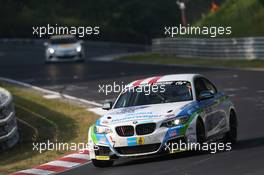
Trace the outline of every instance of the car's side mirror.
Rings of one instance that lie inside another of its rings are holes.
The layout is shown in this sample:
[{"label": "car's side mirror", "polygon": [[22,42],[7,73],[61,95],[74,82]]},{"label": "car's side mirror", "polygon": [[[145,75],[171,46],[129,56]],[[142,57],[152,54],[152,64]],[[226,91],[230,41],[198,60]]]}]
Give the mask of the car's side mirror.
[{"label": "car's side mirror", "polygon": [[209,99],[214,97],[214,94],[210,91],[203,91],[199,94],[198,99],[199,100],[201,100],[199,101]]},{"label": "car's side mirror", "polygon": [[106,110],[110,110],[112,108],[113,104],[112,102],[105,102],[102,107],[102,109]]}]

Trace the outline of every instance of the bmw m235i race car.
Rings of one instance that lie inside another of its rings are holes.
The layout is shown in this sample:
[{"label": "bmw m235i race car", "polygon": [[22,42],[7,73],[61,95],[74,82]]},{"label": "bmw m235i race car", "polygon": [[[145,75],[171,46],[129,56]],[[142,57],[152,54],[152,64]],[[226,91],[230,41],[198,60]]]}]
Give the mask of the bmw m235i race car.
[{"label": "bmw m235i race car", "polygon": [[90,157],[94,165],[98,167],[111,166],[116,159],[120,158],[137,157],[157,154],[163,152],[166,144],[182,141],[188,143],[207,143],[222,140],[228,141],[228,143],[235,143],[237,136],[237,119],[235,107],[226,95],[218,91],[216,87],[208,79],[201,75],[197,74],[177,74],[173,75],[159,76],[135,81],[127,85],[125,89],[121,93],[113,105],[111,102],[103,104],[103,109],[108,110],[106,114],[96,121],[96,123],[89,128],[88,139],[88,145],[90,153]]}]

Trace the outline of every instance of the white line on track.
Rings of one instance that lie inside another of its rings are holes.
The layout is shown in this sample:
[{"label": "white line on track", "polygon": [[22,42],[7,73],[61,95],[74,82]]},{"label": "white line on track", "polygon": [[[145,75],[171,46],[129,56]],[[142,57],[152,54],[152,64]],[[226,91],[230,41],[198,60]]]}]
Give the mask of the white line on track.
[{"label": "white line on track", "polygon": [[103,105],[101,104],[100,104],[94,101],[91,101],[75,97],[65,94],[60,93],[53,91],[42,88],[28,84],[28,83],[21,82],[16,80],[13,80],[8,78],[4,78],[0,77],[0,81],[4,81],[26,87],[31,88],[35,90],[37,90],[41,92],[46,93],[50,95],[59,96],[63,98],[64,98],[77,101],[87,104],[100,107]]},{"label": "white line on track", "polygon": [[59,95],[50,94],[42,96],[47,99],[57,99],[62,97]]}]

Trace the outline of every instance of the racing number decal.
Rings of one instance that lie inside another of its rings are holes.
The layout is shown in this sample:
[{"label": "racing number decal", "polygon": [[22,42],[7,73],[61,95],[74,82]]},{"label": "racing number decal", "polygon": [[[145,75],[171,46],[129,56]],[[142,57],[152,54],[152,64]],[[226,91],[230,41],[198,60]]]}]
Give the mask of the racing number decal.
[{"label": "racing number decal", "polygon": [[145,142],[145,141],[144,137],[138,137],[136,140],[137,144],[140,145],[144,144]]}]

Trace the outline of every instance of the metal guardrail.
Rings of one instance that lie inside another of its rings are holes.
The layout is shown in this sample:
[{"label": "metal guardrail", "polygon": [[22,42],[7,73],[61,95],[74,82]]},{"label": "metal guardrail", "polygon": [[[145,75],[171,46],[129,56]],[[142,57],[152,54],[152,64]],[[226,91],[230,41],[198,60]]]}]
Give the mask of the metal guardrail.
[{"label": "metal guardrail", "polygon": [[[107,54],[118,54],[132,52],[142,52],[149,51],[151,50],[150,46],[146,45],[137,44],[123,43],[116,42],[92,41],[83,41],[83,45],[85,53],[85,55],[89,55],[91,57],[98,57],[99,54],[100,55]],[[7,39],[0,39],[0,57],[6,53],[19,52],[23,51],[23,54],[27,54],[29,53],[31,54],[34,50],[39,49],[43,49],[39,53],[44,55],[45,45],[44,47],[44,42],[48,41],[50,40],[44,39],[18,39],[20,38],[14,39],[16,38],[12,39],[5,38]],[[94,55],[90,54],[92,49],[94,54],[96,52],[98,55]]]},{"label": "metal guardrail", "polygon": [[[95,41],[83,40],[83,44],[87,46],[100,47],[113,48],[111,47],[120,48],[118,47],[122,48],[126,47],[134,49],[148,49],[148,46],[141,44],[122,43],[120,42],[102,41]],[[18,46],[23,45],[21,46],[29,44],[30,45],[35,45],[40,46],[42,47],[45,41],[46,42],[50,40],[48,39],[40,39],[22,38],[0,38],[0,44],[4,44],[8,45],[8,44],[12,45],[16,45]]]},{"label": "metal guardrail", "polygon": [[160,38],[152,40],[152,51],[157,53],[166,54],[171,54],[175,55],[179,57],[190,58],[224,58],[253,59],[264,59],[264,37],[247,37],[245,38],[224,38],[218,39],[212,38],[208,39],[198,38]]},{"label": "metal guardrail", "polygon": [[15,110],[14,108],[12,95],[6,90],[2,88],[0,88],[0,151],[5,150],[12,147],[13,146],[17,143],[19,139],[17,123],[15,114]]}]

